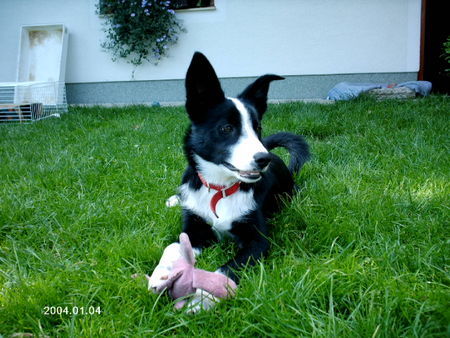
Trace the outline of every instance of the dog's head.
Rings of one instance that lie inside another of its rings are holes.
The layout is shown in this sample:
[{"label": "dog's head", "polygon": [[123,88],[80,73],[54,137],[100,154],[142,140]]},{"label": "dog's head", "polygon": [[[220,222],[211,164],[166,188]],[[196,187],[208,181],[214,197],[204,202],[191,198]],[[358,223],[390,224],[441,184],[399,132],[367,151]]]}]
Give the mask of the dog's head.
[{"label": "dog's head", "polygon": [[257,182],[261,177],[261,172],[268,167],[271,156],[261,141],[261,120],[267,108],[267,95],[270,82],[274,80],[280,80],[284,78],[276,75],[265,75],[260,77],[246,88],[237,98],[226,98],[214,69],[204,55],[197,52],[193,57],[186,76],[186,109],[192,124],[188,138],[189,156],[193,157],[198,170],[207,174],[212,182],[220,182],[237,179],[247,183]]}]

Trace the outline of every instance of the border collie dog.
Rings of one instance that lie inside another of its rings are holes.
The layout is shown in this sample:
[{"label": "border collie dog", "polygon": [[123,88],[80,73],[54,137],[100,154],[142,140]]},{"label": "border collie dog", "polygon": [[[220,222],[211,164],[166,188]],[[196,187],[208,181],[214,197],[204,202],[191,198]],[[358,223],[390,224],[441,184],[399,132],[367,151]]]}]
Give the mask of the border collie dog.
[{"label": "border collie dog", "polygon": [[[270,81],[284,79],[276,75],[265,75],[260,77],[246,88],[237,98],[226,98],[212,66],[203,54],[196,52],[193,57],[186,76],[186,109],[191,122],[186,134],[184,148],[188,163],[178,195],[171,197],[167,202],[168,206],[176,205],[179,200],[183,209],[183,232],[188,233],[195,255],[199,254],[202,249],[215,243],[225,235],[229,235],[238,244],[238,251],[235,257],[230,260],[216,271],[238,282],[238,270],[247,264],[251,265],[267,254],[269,248],[267,219],[279,209],[281,196],[293,194],[296,187],[293,176],[309,158],[309,147],[302,137],[283,132],[261,139],[261,121],[267,108],[267,97]],[[173,262],[180,258],[179,243],[172,243],[165,249],[160,261],[149,280],[149,289],[155,290],[170,273]],[[197,290],[190,300],[189,308],[193,311],[210,308],[217,300],[205,291]],[[290,155],[290,162],[288,166],[277,156],[269,151],[277,147],[285,147]]]}]

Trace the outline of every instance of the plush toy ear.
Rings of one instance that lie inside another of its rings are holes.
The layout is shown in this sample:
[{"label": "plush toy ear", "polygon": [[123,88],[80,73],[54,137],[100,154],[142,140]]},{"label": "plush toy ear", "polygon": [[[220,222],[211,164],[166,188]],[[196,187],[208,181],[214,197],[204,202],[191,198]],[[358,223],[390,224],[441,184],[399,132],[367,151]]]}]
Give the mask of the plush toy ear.
[{"label": "plush toy ear", "polygon": [[218,78],[212,66],[207,59],[202,53],[196,52],[193,57],[187,72],[185,83],[186,89],[186,109],[192,122],[199,122],[206,116],[207,110],[226,100]]},{"label": "plush toy ear", "polygon": [[256,109],[260,118],[262,117],[267,108],[267,98],[269,87],[270,82],[276,80],[282,80],[285,78],[280,76],[272,74],[268,74],[262,76],[257,79],[244,90],[238,97],[238,98],[248,102],[253,105]]},{"label": "plush toy ear", "polygon": [[191,244],[189,238],[189,237],[185,232],[181,233],[179,237],[180,243],[180,250],[183,257],[184,257],[188,264],[193,265],[195,265],[195,259]]}]

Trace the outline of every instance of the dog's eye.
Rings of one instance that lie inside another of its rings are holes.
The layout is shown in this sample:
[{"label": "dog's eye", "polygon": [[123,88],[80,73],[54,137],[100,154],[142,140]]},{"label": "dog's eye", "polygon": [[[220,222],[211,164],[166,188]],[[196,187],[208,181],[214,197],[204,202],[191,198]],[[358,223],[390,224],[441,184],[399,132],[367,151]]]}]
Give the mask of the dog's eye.
[{"label": "dog's eye", "polygon": [[228,124],[220,127],[220,132],[223,134],[230,134],[234,129],[232,125]]}]

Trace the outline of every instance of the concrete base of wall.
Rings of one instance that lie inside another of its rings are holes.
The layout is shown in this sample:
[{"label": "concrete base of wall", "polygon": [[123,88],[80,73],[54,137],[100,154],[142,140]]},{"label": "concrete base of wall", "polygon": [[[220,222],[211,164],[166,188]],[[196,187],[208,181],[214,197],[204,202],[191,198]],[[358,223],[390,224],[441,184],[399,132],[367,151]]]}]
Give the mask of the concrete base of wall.
[{"label": "concrete base of wall", "polygon": [[[85,104],[89,105],[98,104],[166,104],[183,102],[185,98],[184,80],[160,80],[156,81],[134,81],[112,82],[78,83],[66,83],[68,104]],[[352,82],[377,83],[398,83],[417,80],[417,72],[410,72],[406,73],[372,73],[350,74],[322,75],[286,76],[284,81],[272,82],[269,94],[269,99],[274,100],[326,99],[328,91],[336,84],[343,81]],[[236,96],[250,83],[256,78],[250,77],[224,78],[220,80],[227,96]]]}]

